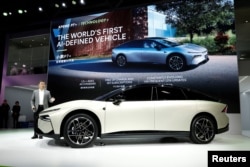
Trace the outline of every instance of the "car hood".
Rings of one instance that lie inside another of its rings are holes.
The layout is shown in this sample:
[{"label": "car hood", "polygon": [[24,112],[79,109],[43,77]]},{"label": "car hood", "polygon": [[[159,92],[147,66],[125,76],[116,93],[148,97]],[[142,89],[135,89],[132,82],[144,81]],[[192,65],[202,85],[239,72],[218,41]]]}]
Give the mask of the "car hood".
[{"label": "car hood", "polygon": [[204,52],[208,50],[204,47],[196,44],[188,43],[186,43],[178,46],[176,47],[180,48],[185,49],[189,51],[200,52]]},{"label": "car hood", "polygon": [[66,109],[67,108],[72,108],[77,107],[78,109],[81,105],[83,108],[94,104],[92,103],[95,101],[91,100],[72,100],[74,101],[70,101],[59,104],[48,108],[42,111],[43,112],[45,112],[49,110],[56,110],[62,108]]}]

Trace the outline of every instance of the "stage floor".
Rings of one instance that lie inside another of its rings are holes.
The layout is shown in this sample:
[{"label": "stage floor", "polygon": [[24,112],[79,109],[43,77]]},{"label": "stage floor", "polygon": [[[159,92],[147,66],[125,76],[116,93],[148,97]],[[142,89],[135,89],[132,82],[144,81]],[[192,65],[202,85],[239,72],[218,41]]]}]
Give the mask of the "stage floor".
[{"label": "stage floor", "polygon": [[58,142],[50,138],[36,139],[31,139],[34,129],[28,128],[26,129],[19,129],[15,130],[11,129],[7,130],[0,130],[0,149],[1,153],[0,158],[0,166],[31,167],[140,167],[183,167],[187,166],[198,167],[203,167],[207,166],[208,151],[217,151],[230,150],[228,151],[250,150],[250,138],[242,135],[232,135],[228,133],[217,135],[212,143],[204,145],[200,145],[194,144],[186,140],[175,140],[168,138],[163,140],[157,139],[110,141],[102,141],[106,144],[103,146],[97,143],[92,147],[84,149],[73,149],[65,145],[64,141]]}]

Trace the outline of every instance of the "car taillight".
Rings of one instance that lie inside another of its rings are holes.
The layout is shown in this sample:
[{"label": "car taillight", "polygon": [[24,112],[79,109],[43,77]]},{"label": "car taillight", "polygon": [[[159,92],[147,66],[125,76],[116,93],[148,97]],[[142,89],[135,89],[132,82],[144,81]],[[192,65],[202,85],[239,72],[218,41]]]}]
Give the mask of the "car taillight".
[{"label": "car taillight", "polygon": [[222,111],[222,112],[227,113],[228,106],[226,106]]}]

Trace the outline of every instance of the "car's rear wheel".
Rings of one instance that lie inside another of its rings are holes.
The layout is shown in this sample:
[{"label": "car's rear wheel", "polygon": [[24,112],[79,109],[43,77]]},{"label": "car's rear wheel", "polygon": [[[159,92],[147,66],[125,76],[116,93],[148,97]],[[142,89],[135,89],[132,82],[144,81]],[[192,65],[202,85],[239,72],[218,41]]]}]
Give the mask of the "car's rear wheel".
[{"label": "car's rear wheel", "polygon": [[127,65],[127,60],[125,56],[121,54],[119,55],[118,55],[116,59],[116,63],[119,67],[123,67]]},{"label": "car's rear wheel", "polygon": [[92,145],[95,140],[97,136],[98,129],[97,125],[95,121],[91,116],[84,114],[77,114],[68,118],[65,124],[63,134],[64,138],[68,145],[74,148],[84,148]]},{"label": "car's rear wheel", "polygon": [[195,143],[200,144],[205,144],[210,142],[214,139],[216,131],[216,127],[214,121],[210,116],[204,115],[199,115],[201,116],[197,116],[192,122],[190,136],[191,140]]},{"label": "car's rear wheel", "polygon": [[186,62],[183,56],[178,54],[173,54],[172,56],[171,54],[167,60],[167,65],[169,69],[169,70],[174,71],[179,71],[184,70],[186,66]]}]

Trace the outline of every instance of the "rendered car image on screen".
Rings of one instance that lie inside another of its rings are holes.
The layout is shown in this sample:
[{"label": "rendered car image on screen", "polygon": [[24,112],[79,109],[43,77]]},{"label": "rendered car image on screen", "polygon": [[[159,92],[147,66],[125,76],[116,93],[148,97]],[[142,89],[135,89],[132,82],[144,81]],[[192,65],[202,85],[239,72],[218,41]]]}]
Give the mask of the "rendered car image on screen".
[{"label": "rendered car image on screen", "polygon": [[175,137],[189,137],[194,143],[203,144],[211,142],[214,138],[216,134],[224,132],[229,129],[229,120],[226,114],[227,110],[227,105],[219,102],[215,99],[207,95],[184,88],[168,85],[148,84],[128,86],[110,92],[93,100],[76,100],[67,102],[53,106],[41,112],[39,116],[38,125],[41,135],[57,139],[64,139],[68,145],[74,148],[81,148],[91,146],[96,139],[101,139],[111,137],[146,137],[150,136]]},{"label": "rendered car image on screen", "polygon": [[166,38],[156,37],[147,38],[138,40],[133,40],[122,44],[112,49],[112,61],[120,67],[124,67],[129,63],[149,63],[162,64],[166,64],[167,68],[172,71],[178,71],[185,70],[189,66],[197,66],[208,61],[209,59],[207,54],[207,49],[201,46],[194,44],[189,43],[183,44],[170,40]]}]

